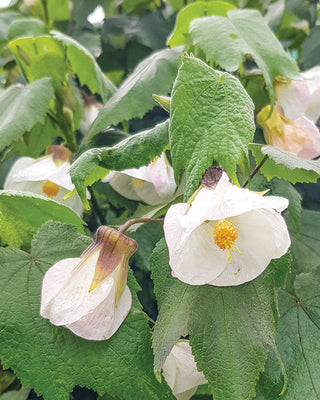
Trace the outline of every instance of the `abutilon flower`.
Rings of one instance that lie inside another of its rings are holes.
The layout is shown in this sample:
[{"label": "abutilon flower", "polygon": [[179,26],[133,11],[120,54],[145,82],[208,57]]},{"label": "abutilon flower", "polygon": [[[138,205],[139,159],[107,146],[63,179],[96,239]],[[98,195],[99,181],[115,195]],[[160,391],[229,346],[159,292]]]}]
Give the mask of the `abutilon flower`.
[{"label": "abutilon flower", "polygon": [[173,392],[173,393],[178,400],[189,400],[195,393],[198,386],[207,383],[203,373],[197,370],[197,365],[192,354],[190,345],[188,340],[180,340],[174,345],[163,366],[163,374],[166,381]]},{"label": "abutilon flower", "polygon": [[276,104],[270,116],[271,106],[266,106],[260,111],[257,117],[258,124],[262,127],[266,143],[274,146],[306,159],[312,159],[320,155],[320,135],[319,130],[315,123],[318,119],[320,115],[320,66],[301,73],[301,76],[306,79],[302,81],[296,81],[280,77],[275,78],[274,86],[276,99]]},{"label": "abutilon flower", "polygon": [[151,205],[155,205],[167,203],[172,200],[177,187],[174,178],[173,170],[166,157],[165,153],[162,153],[160,157],[156,157],[148,166],[143,166],[137,169],[128,169],[121,171],[112,171],[101,181],[105,182],[109,182],[113,189],[128,199],[143,201],[147,204]]},{"label": "abutilon flower", "polygon": [[300,117],[295,120],[291,120],[283,116],[279,110],[278,106],[274,107],[270,116],[271,106],[266,106],[257,114],[257,122],[262,127],[266,143],[281,149],[305,159],[312,159],[320,155],[320,134],[318,129],[314,122],[305,117]]},{"label": "abutilon flower", "polygon": [[15,190],[35,193],[57,201],[71,208],[80,216],[84,210],[80,197],[76,194],[63,201],[64,196],[74,189],[74,185],[72,184],[69,172],[72,154],[66,147],[55,145],[47,147],[47,155],[38,159],[27,157],[18,158],[12,167],[5,181],[4,186],[4,190]]},{"label": "abutilon flower", "polygon": [[129,259],[138,246],[135,241],[116,230],[106,226],[101,226],[97,231],[93,242],[79,258],[70,258],[59,261],[48,270],[43,279],[42,288],[40,315],[44,318],[48,318],[53,325],[66,327],[78,336],[90,340],[104,340],[110,338],[118,329],[126,317],[131,307],[132,301],[131,292],[126,284]]},{"label": "abutilon flower", "polygon": [[197,191],[191,204],[183,203],[172,205],[165,216],[164,225],[165,238],[169,252],[169,261],[173,276],[186,283],[193,285],[199,285],[208,284],[218,286],[230,286],[239,285],[252,280],[264,271],[272,259],[279,258],[286,253],[290,245],[290,237],[284,219],[280,214],[288,205],[288,200],[282,197],[270,196],[264,196],[246,189],[240,188],[230,183],[227,175],[224,171],[215,188],[203,186]]}]

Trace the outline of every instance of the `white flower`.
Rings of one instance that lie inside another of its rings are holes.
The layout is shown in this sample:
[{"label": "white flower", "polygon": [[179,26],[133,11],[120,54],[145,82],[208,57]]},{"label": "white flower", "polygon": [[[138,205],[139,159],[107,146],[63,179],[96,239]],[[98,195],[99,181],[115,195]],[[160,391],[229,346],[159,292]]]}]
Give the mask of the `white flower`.
[{"label": "white flower", "polygon": [[178,400],[188,400],[193,396],[196,391],[198,386],[207,383],[207,381],[202,372],[197,371],[197,366],[191,351],[191,348],[188,340],[181,340],[176,344],[174,345],[163,366],[163,374],[166,381]]},{"label": "white flower", "polygon": [[113,189],[125,197],[134,200],[143,201],[150,205],[164,204],[172,200],[176,189],[176,184],[174,178],[173,170],[168,161],[164,153],[162,153],[160,157],[156,157],[148,166],[143,166],[137,169],[127,169],[119,172],[117,171],[112,171],[101,181],[105,182],[109,182]]},{"label": "white flower", "polygon": [[204,187],[200,188],[191,205],[184,203],[175,204],[169,208],[164,221],[165,238],[169,252],[169,262],[174,276],[186,283],[193,285],[208,284],[218,286],[229,286],[238,285],[254,279],[264,271],[272,259],[279,258],[286,253],[290,245],[290,237],[284,220],[280,214],[288,205],[288,199],[274,196],[262,196],[247,189],[240,188],[230,183],[227,174],[224,172],[215,189]]},{"label": "white flower", "polygon": [[270,106],[264,107],[259,113],[257,117],[258,124],[262,127],[266,143],[274,146],[306,159],[312,159],[320,155],[320,135],[319,130],[315,123],[318,119],[320,115],[320,65],[300,74],[306,80],[296,81],[284,78],[279,76],[275,80],[274,85],[276,100],[276,104],[270,116]]},{"label": "white flower", "polygon": [[305,79],[302,81],[296,81],[279,77],[276,78],[274,88],[275,88],[276,100],[277,104],[282,107],[284,116],[287,118],[294,120],[300,117],[304,116],[312,121],[316,122],[320,116],[320,66],[317,66],[309,70],[301,73],[301,76]]},{"label": "white flower", "polygon": [[132,302],[131,292],[126,284],[129,259],[136,249],[136,242],[110,227],[102,226],[97,230],[94,242],[88,248],[79,258],[70,258],[59,261],[48,270],[44,277],[42,285],[40,316],[49,319],[52,324],[59,326],[64,326],[80,337],[90,340],[104,340],[110,338],[120,326],[130,310]]},{"label": "white flower", "polygon": [[257,122],[262,127],[266,143],[296,155],[302,158],[310,160],[320,155],[320,135],[319,130],[313,121],[304,116],[299,117],[295,120],[291,120],[283,116],[280,111],[278,106],[274,107],[270,116],[271,106],[266,106],[257,114]]},{"label": "white flower", "polygon": [[84,208],[79,196],[76,194],[65,200],[62,198],[67,194],[74,189],[74,185],[72,184],[69,172],[70,166],[71,152],[62,146],[54,146],[49,146],[49,154],[39,159],[34,159],[30,157],[21,157],[14,163],[5,181],[4,186],[4,190],[15,190],[35,193],[50,198],[67,206],[75,211],[79,215],[83,214]]}]

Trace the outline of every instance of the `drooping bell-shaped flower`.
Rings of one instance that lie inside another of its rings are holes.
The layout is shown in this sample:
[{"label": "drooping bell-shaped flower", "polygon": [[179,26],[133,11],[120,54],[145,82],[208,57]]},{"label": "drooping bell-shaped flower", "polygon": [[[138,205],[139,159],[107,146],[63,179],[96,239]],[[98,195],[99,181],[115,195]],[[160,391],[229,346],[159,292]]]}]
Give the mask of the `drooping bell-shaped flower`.
[{"label": "drooping bell-shaped flower", "polygon": [[41,306],[40,313],[43,318],[49,319],[52,324],[66,327],[78,336],[90,340],[104,340],[110,338],[118,329],[130,310],[132,302],[131,292],[126,284],[127,280],[128,266],[129,259],[137,247],[136,242],[118,231],[106,226],[101,226],[97,231],[93,242],[79,258],[70,258],[59,261],[50,268],[45,275],[42,283]]},{"label": "drooping bell-shaped flower", "polygon": [[55,145],[47,147],[47,155],[38,159],[27,157],[18,158],[12,167],[5,181],[4,186],[4,190],[15,190],[36,193],[54,200],[63,204],[74,210],[79,215],[83,214],[84,208],[77,193],[64,201],[64,196],[74,189],[74,185],[72,184],[69,172],[72,154],[66,147]]},{"label": "drooping bell-shaped flower", "polygon": [[172,200],[177,187],[174,178],[173,170],[167,159],[165,153],[162,153],[160,157],[156,157],[148,166],[143,166],[137,169],[128,169],[121,171],[112,171],[101,181],[105,182],[109,182],[113,189],[128,199],[142,201],[150,205],[155,205],[167,203]]},{"label": "drooping bell-shaped flower", "polygon": [[278,106],[274,107],[270,116],[271,106],[266,106],[257,114],[257,122],[262,127],[266,143],[296,155],[305,159],[312,159],[320,155],[320,134],[318,129],[314,122],[313,122],[305,116],[299,117],[295,120],[288,119],[282,115],[281,110]]},{"label": "drooping bell-shaped flower", "polygon": [[277,105],[281,106],[284,117],[294,120],[303,116],[314,122],[316,122],[320,116],[320,66],[317,66],[300,74],[303,79],[299,81],[287,79],[282,77],[278,77],[275,79],[274,86]]},{"label": "drooping bell-shaped flower", "polygon": [[264,196],[246,189],[240,188],[230,183],[227,175],[224,171],[215,188],[201,186],[194,196],[191,204],[183,203],[172,205],[165,216],[164,225],[165,238],[169,252],[169,261],[173,276],[188,284],[195,285],[208,284],[218,286],[230,286],[239,285],[252,280],[264,271],[272,259],[279,258],[286,253],[290,245],[290,237],[284,219],[280,214],[288,205],[288,200],[282,197],[270,196]]},{"label": "drooping bell-shaped flower", "polygon": [[197,365],[192,354],[190,345],[188,340],[180,340],[174,345],[163,366],[163,375],[170,388],[172,389],[173,393],[178,400],[188,400],[193,396],[196,391],[198,386],[207,383],[203,373],[197,370]]}]

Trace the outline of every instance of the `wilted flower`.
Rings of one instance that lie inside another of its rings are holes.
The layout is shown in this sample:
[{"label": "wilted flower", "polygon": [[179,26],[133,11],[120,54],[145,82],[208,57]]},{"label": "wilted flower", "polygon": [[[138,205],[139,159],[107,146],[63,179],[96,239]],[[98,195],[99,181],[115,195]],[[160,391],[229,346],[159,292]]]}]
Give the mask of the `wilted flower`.
[{"label": "wilted flower", "polygon": [[257,114],[257,122],[262,127],[266,143],[296,155],[305,159],[312,159],[320,155],[320,134],[316,125],[309,119],[303,116],[293,120],[288,119],[281,114],[278,106],[274,107],[270,116],[271,106],[266,106]]},{"label": "wilted flower", "polygon": [[230,183],[227,175],[224,171],[221,178],[214,189],[203,185],[195,195],[191,205],[184,203],[172,205],[167,212],[164,222],[165,239],[169,250],[169,262],[174,276],[186,283],[193,285],[208,284],[218,286],[229,286],[238,285],[254,279],[264,271],[272,259],[280,257],[286,253],[290,245],[290,237],[284,220],[280,214],[288,205],[288,200],[282,197],[270,196],[264,196],[246,189],[240,188]]},{"label": "wilted flower", "polygon": [[70,165],[72,154],[68,149],[62,146],[53,145],[48,147],[46,156],[36,159],[29,157],[21,157],[14,163],[5,181],[4,186],[4,190],[14,190],[30,192],[45,196],[57,201],[73,209],[77,214],[81,215],[85,211],[78,193],[63,201],[63,197],[74,189],[69,173]]},{"label": "wilted flower", "polygon": [[79,258],[70,258],[59,261],[48,270],[44,277],[42,285],[40,316],[49,319],[52,324],[59,326],[64,326],[80,337],[90,340],[104,340],[110,338],[117,330],[129,312],[132,302],[131,292],[126,284],[129,258],[136,251],[137,243],[116,230],[106,226],[101,226],[97,231],[93,242]]},{"label": "wilted flower", "polygon": [[174,178],[173,170],[166,157],[165,153],[162,153],[160,157],[156,157],[148,166],[143,166],[137,169],[127,169],[119,172],[115,171],[110,172],[102,181],[105,182],[109,182],[112,188],[128,199],[143,201],[150,205],[156,205],[166,203],[172,200],[176,188],[176,184]]},{"label": "wilted flower", "polygon": [[198,386],[207,383],[207,381],[202,372],[197,371],[197,366],[191,351],[191,348],[188,340],[180,340],[174,345],[163,366],[163,374],[166,381],[173,392],[173,393],[178,400],[188,400],[193,396],[196,391]]}]

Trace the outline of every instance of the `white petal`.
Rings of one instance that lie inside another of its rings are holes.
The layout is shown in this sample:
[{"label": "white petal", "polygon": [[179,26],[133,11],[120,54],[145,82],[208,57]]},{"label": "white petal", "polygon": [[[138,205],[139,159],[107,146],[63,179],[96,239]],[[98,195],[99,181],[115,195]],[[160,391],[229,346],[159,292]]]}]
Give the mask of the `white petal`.
[{"label": "white petal", "polygon": [[199,285],[208,283],[217,277],[225,269],[228,262],[227,255],[214,243],[213,233],[214,223],[205,223],[201,225],[190,234],[183,238],[183,230],[181,226],[181,218],[188,205],[181,203],[171,206],[166,215],[164,225],[165,238],[169,252],[169,262],[173,275],[183,282],[193,285]]},{"label": "white petal", "polygon": [[[300,151],[296,154],[304,159],[308,159],[310,160],[320,155],[320,133],[318,128],[315,123],[306,117],[301,117],[294,121],[295,125],[302,129],[304,142],[302,146],[300,146]],[[300,132],[302,131],[297,131]]]},{"label": "white petal", "polygon": [[165,153],[162,153],[161,156],[156,158],[156,161],[153,162],[148,166],[149,180],[153,185],[157,194],[163,199],[170,199],[173,195],[177,187],[174,178],[173,168],[172,168],[167,159]]},{"label": "white petal", "polygon": [[[65,325],[76,321],[91,312],[108,296],[110,292],[114,291],[114,281],[112,277],[108,279],[91,292],[89,290],[93,277],[97,260],[99,255],[99,251],[92,252],[88,258],[81,259],[80,263],[75,267],[71,273],[66,276],[64,285],[51,302],[50,307],[50,321],[56,325]],[[53,274],[57,264],[50,268]]]},{"label": "white petal", "polygon": [[177,399],[185,400],[189,400],[196,391],[198,385],[208,383],[202,372],[197,371],[197,366],[191,351],[191,348],[188,341],[183,340],[174,345],[163,366],[163,375],[168,384],[171,388]]},{"label": "white petal", "polygon": [[291,119],[295,119],[300,117],[304,115],[308,107],[309,103],[310,96],[308,86],[305,81],[292,81],[287,84],[276,84],[275,89],[277,104],[281,106],[283,110],[285,117]]},{"label": "white petal", "polygon": [[269,264],[271,259],[278,258],[286,253],[290,245],[290,237],[283,217],[275,211],[271,209],[262,209],[243,214],[232,219],[233,224],[235,225],[238,231],[238,237],[236,240],[236,245],[241,254],[237,252],[231,252],[233,262],[228,264],[224,271],[216,278],[209,283],[218,286],[229,286],[238,285],[252,280],[261,274]]},{"label": "white petal", "polygon": [[126,317],[131,308],[132,298],[129,288],[126,286],[116,307],[110,295],[103,300],[94,310],[93,312],[86,315],[79,320],[71,324],[65,326],[73,332],[73,333],[87,340],[105,340],[111,337],[118,329]]},{"label": "white petal", "polygon": [[317,121],[320,116],[320,66],[316,66],[311,69],[300,74],[305,78],[309,89],[310,95],[309,103],[308,108],[305,115],[313,121]]},{"label": "white petal", "polygon": [[131,176],[122,173],[117,171],[112,171],[101,181],[105,182],[109,182],[112,188],[123,196],[129,199],[134,200],[140,200],[140,198],[136,193],[133,186],[132,185],[133,180]]},{"label": "white petal", "polygon": [[46,273],[43,279],[42,283],[41,302],[40,315],[45,318],[50,318],[50,303],[70,278],[72,272],[77,265],[81,262],[81,258],[69,258],[61,260],[52,266]]},{"label": "white petal", "polygon": [[243,189],[224,181],[214,189],[202,188],[197,195],[186,215],[182,218],[181,223],[184,228],[184,235],[188,235],[205,221],[216,221],[238,215],[255,209],[272,208],[282,212],[288,205],[288,200],[284,198],[275,196],[262,196],[257,193],[253,192],[248,189]]},{"label": "white petal", "polygon": [[19,189],[15,189],[14,185],[19,182],[21,182],[21,174],[22,174],[24,170],[33,165],[36,161],[35,159],[28,157],[21,157],[16,160],[12,166],[6,178],[4,185],[4,189],[6,190],[10,189],[21,190]]}]

